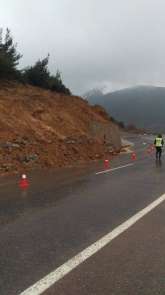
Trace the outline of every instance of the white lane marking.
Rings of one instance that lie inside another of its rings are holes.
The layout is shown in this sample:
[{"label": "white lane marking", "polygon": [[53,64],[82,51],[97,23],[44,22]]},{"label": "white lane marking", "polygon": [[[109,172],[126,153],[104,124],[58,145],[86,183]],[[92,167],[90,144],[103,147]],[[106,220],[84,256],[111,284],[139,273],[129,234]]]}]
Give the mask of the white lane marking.
[{"label": "white lane marking", "polygon": [[116,170],[122,169],[127,167],[135,165],[132,163],[128,164],[123,166],[121,166],[114,168],[110,169],[99,172],[96,173],[96,175],[103,174],[115,171]]},{"label": "white lane marking", "polygon": [[136,214],[123,223],[117,227],[112,231],[91,245],[59,267],[39,281],[29,288],[20,294],[21,295],[39,295],[41,294],[61,279],[86,260],[92,256],[100,250],[107,245],[113,240],[132,226],[139,220],[141,219],[152,210],[162,203],[165,199],[165,194],[163,194],[163,195]]}]

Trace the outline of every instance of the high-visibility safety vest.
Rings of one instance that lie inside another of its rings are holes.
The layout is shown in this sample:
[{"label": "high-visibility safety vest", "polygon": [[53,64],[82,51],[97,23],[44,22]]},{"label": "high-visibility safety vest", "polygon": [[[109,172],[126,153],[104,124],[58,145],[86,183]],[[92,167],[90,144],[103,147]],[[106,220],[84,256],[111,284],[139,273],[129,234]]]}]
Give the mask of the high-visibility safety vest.
[{"label": "high-visibility safety vest", "polygon": [[155,146],[158,147],[162,147],[163,145],[162,140],[163,142],[162,138],[157,137],[155,140]]}]

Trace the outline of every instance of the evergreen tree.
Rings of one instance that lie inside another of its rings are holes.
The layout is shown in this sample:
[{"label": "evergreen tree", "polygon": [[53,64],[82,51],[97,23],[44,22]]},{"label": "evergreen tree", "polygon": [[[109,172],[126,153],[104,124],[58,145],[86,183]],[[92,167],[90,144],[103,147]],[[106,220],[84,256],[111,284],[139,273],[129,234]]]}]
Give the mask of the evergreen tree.
[{"label": "evergreen tree", "polygon": [[47,57],[42,60],[38,60],[35,64],[35,65],[28,68],[24,70],[24,74],[25,81],[30,84],[36,86],[38,86],[44,88],[48,88],[49,86],[49,80],[50,74],[48,70],[49,54]]},{"label": "evergreen tree", "polygon": [[19,61],[22,56],[17,51],[17,44],[14,44],[13,39],[11,35],[9,28],[8,30],[7,28],[5,36],[3,39],[3,31],[4,30],[0,29],[0,79],[17,79],[19,75],[19,71],[17,70],[17,66],[19,63]]},{"label": "evergreen tree", "polygon": [[65,85],[63,84],[60,71],[58,70],[55,76],[51,75],[49,81],[49,88],[53,91],[64,93],[70,95],[71,93],[69,89],[65,87]]},{"label": "evergreen tree", "polygon": [[50,75],[48,68],[49,59],[49,55],[45,58],[36,62],[33,66],[29,67],[22,71],[18,70],[17,68],[20,58],[23,56],[17,52],[17,44],[14,43],[9,29],[7,29],[3,39],[3,29],[0,29],[0,80],[18,80],[19,82],[28,83],[34,86],[43,87],[41,88],[49,89],[53,91],[59,92],[67,94],[70,94],[70,89],[66,88],[62,81],[61,75],[59,71],[57,71],[56,75]]}]

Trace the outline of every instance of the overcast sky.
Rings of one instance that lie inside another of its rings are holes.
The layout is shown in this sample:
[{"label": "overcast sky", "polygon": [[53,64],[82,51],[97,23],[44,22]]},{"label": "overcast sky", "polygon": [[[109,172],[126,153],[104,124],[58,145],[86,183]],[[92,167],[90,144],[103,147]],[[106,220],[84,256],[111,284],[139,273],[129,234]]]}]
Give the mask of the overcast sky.
[{"label": "overcast sky", "polygon": [[50,52],[50,69],[52,73],[56,73],[57,67],[62,73],[64,83],[71,89],[73,93],[80,94],[95,87],[105,87],[109,90],[114,90],[130,86],[141,84],[148,84],[165,86],[165,0],[0,0],[0,26],[4,28],[9,27],[15,39],[18,43],[18,49],[23,55],[21,63],[22,67],[33,63],[39,58],[43,58]]}]

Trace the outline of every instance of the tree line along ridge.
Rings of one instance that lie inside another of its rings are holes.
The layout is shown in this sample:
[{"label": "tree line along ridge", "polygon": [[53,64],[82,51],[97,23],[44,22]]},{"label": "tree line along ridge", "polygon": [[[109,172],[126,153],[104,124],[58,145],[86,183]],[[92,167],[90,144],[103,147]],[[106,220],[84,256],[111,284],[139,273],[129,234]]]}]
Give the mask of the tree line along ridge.
[{"label": "tree line along ridge", "polygon": [[17,81],[22,83],[40,87],[45,89],[70,95],[71,93],[69,89],[64,85],[61,76],[61,74],[58,69],[55,75],[50,73],[48,68],[49,60],[49,54],[45,58],[41,60],[37,60],[35,64],[27,67],[23,69],[18,69],[20,59],[24,56],[17,51],[17,43],[14,43],[13,38],[9,29],[7,27],[5,34],[3,34],[3,30],[1,27],[0,32],[0,80]]}]

